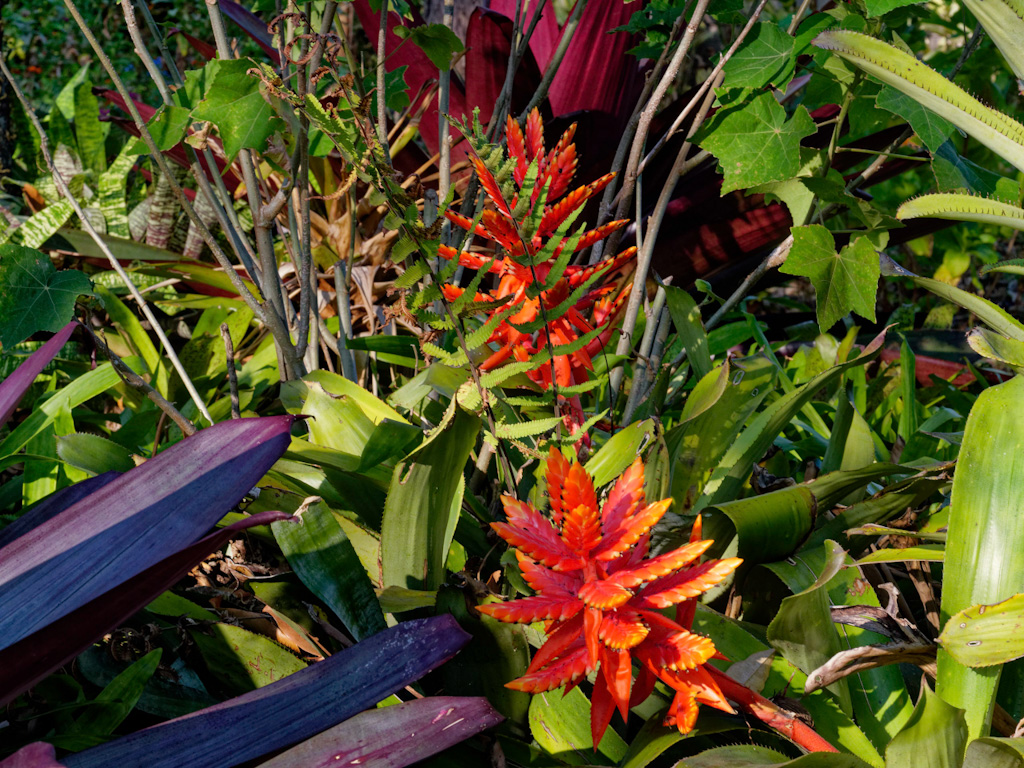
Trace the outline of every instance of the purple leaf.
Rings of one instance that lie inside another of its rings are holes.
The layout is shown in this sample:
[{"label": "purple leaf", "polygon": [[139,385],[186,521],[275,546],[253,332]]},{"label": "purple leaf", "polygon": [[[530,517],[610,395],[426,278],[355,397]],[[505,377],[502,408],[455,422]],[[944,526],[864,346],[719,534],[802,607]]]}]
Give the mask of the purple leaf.
[{"label": "purple leaf", "polygon": [[12,541],[57,515],[61,512],[120,476],[119,472],[109,471],[61,489],[47,496],[10,524],[0,530],[0,548],[4,547]]},{"label": "purple leaf", "polygon": [[0,549],[0,649],[6,648],[130,579],[177,550],[193,543],[249,491],[288,447],[293,416],[225,421],[200,431],[111,482]]},{"label": "purple leaf", "polygon": [[61,764],[55,760],[55,750],[52,745],[42,742],[36,742],[27,745],[15,753],[0,762],[0,768],[66,768]]},{"label": "purple leaf", "polygon": [[266,23],[242,6],[232,0],[219,0],[219,5],[224,14],[237,25],[253,40],[257,43],[270,58],[275,66],[280,65],[280,57],[278,52],[275,48]]},{"label": "purple leaf", "polygon": [[486,699],[465,697],[431,697],[364,712],[261,764],[259,768],[288,768],[301,765],[305,768],[326,768],[336,766],[371,765],[375,768],[401,768],[424,759],[501,722],[504,718],[494,710]]},{"label": "purple leaf", "polygon": [[15,371],[0,384],[0,427],[8,420],[23,396],[39,374],[64,346],[71,334],[78,325],[78,321],[72,321],[59,331],[20,365]]},{"label": "purple leaf", "polygon": [[69,661],[105,633],[116,627],[169,588],[212,552],[222,546],[241,530],[258,525],[266,525],[289,517],[285,512],[267,511],[236,522],[163,559],[125,583],[117,586],[34,633],[0,651],[0,706],[7,703],[60,666]]},{"label": "purple leaf", "polygon": [[228,701],[152,727],[65,758],[66,768],[107,768],[114,765],[172,768],[199,766],[206,768],[229,768],[301,742],[371,706],[440,665],[464,646],[470,638],[449,614],[437,617],[402,623],[281,680]]}]

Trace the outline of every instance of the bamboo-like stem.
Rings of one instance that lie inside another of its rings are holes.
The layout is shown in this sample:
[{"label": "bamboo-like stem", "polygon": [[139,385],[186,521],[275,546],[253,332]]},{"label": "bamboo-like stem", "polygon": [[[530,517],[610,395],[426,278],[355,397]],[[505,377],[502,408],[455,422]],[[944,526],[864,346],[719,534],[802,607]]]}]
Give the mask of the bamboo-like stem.
[{"label": "bamboo-like stem", "polygon": [[[686,25],[684,33],[662,76],[648,97],[636,120],[634,133],[625,133],[619,146],[630,144],[630,149],[625,171],[621,177],[621,187],[618,192],[619,206],[615,218],[622,218],[629,203],[638,174],[638,168],[651,123],[663,98],[676,79],[705,14],[710,4],[710,0],[697,0],[690,22]],[[605,190],[599,213],[599,222],[607,219],[615,194],[610,185]],[[599,259],[604,250],[614,252],[621,237],[613,233],[601,248],[594,248],[591,260]]]},{"label": "bamboo-like stem", "polygon": [[[223,230],[227,235],[235,253],[258,288],[261,284],[261,275],[255,267],[249,247],[235,213],[230,196],[219,174],[213,173],[218,188],[215,196],[205,171],[199,162],[196,150],[186,143],[185,148],[189,159],[191,171]],[[130,0],[122,0],[122,10],[130,36],[134,44],[136,53],[155,82],[166,106],[173,104],[170,88],[148,51],[142,39]],[[157,38],[158,44],[172,78],[179,87],[183,84],[178,70],[165,45],[145,2],[140,1],[139,5],[143,10],[152,34]],[[208,148],[203,148],[203,154],[209,168],[216,169],[217,165],[212,153]]]},{"label": "bamboo-like stem", "polygon": [[390,164],[390,155],[386,123],[386,91],[385,84],[386,36],[389,11],[389,0],[382,0],[377,43],[376,84],[377,95],[377,137],[382,149],[383,158]]},{"label": "bamboo-like stem", "polygon": [[318,37],[314,45],[310,60],[306,84],[306,92],[313,92],[313,78],[321,63],[325,48],[324,39],[331,31],[334,21],[338,4],[336,0],[328,0],[325,4]]},{"label": "bamboo-like stem", "polygon": [[235,352],[228,325],[225,323],[220,324],[220,331],[225,347],[226,363],[228,378],[231,403],[231,419],[241,419],[240,408],[240,404],[237,375],[234,358]]},{"label": "bamboo-like stem", "polygon": [[[299,132],[296,149],[297,163],[293,161],[292,175],[296,181],[294,193],[290,196],[290,218],[294,218],[294,204],[297,196],[299,212],[298,220],[299,229],[297,275],[300,292],[300,305],[296,351],[298,358],[306,357],[305,363],[308,371],[316,368],[315,361],[318,345],[315,339],[310,345],[310,335],[316,337],[318,331],[310,325],[310,311],[318,311],[315,290],[315,269],[311,255],[310,212],[308,189],[309,185],[309,121],[304,109],[299,116]],[[303,103],[306,97],[307,77],[304,71],[305,63],[299,63],[298,68],[298,96]],[[300,62],[306,62],[309,52],[309,38],[304,36],[300,49]],[[307,1],[305,14],[306,26],[305,32],[310,34],[309,21],[312,10],[311,3]],[[295,228],[292,226],[292,241],[295,242]]]},{"label": "bamboo-like stem", "polygon": [[[446,199],[450,190],[451,168],[451,155],[450,132],[448,120],[448,115],[450,108],[450,95],[451,73],[450,68],[440,68],[439,73],[438,103],[439,171],[438,196],[442,202]],[[444,0],[442,23],[446,28],[451,29],[453,25],[454,13],[454,0]],[[448,240],[444,237],[443,242]]]},{"label": "bamboo-like stem", "polygon": [[801,4],[794,14],[787,31],[788,35],[793,36],[799,27],[802,17],[810,5],[811,0],[802,0]]},{"label": "bamboo-like stem", "polygon": [[720,59],[697,91],[675,119],[667,132],[660,138],[646,155],[638,168],[638,174],[642,174],[647,166],[664,147],[666,142],[678,131],[682,123],[689,114],[701,101],[720,73],[750,32],[765,7],[767,0],[760,0],[747,22],[729,48]]},{"label": "bamboo-like stem", "polygon": [[88,332],[97,348],[106,356],[117,373],[125,384],[145,394],[158,408],[163,414],[172,419],[186,437],[192,435],[197,431],[195,425],[144,379],[136,373],[94,333],[91,327],[83,323],[82,327]]},{"label": "bamboo-like stem", "polygon": [[718,325],[729,311],[739,302],[771,267],[784,263],[793,243],[792,233],[764,259],[744,280],[741,284],[726,300],[705,324],[706,330],[710,330]]},{"label": "bamboo-like stem", "polygon": [[647,321],[641,343],[634,370],[631,388],[623,414],[622,424],[626,425],[630,423],[634,412],[642,397],[647,392],[647,383],[648,361],[665,304],[667,295],[664,285],[660,285],[657,290],[655,298],[647,315]]},{"label": "bamboo-like stem", "polygon": [[529,113],[542,102],[547,95],[554,78],[575,35],[581,15],[587,4],[587,0],[577,0],[563,30],[555,51],[546,68],[541,82],[527,106],[517,120],[521,122],[526,119]]},{"label": "bamboo-like stem", "polygon": [[151,155],[162,173],[169,177],[172,191],[182,208],[213,254],[215,259],[225,272],[240,296],[252,310],[256,318],[271,330],[280,349],[283,344],[286,349],[291,349],[287,329],[273,312],[266,312],[265,305],[256,299],[236,272],[230,261],[208,228],[197,214],[191,203],[175,180],[167,161],[160,151],[134,103],[128,90],[73,0],[64,0],[66,7],[107,73],[119,94],[125,102],[126,107]]},{"label": "bamboo-like stem", "polygon": [[[266,300],[268,320],[272,315],[280,320],[271,326],[285,369],[282,373],[287,377],[299,378],[305,373],[304,366],[290,337],[287,327],[288,319],[284,305],[270,225],[263,214],[259,185],[252,153],[243,149],[238,158],[254,223],[254,234],[263,277],[262,289]],[[227,36],[218,0],[205,0],[218,55],[222,59],[231,61],[234,57]],[[286,63],[282,57],[282,67]]]},{"label": "bamboo-like stem", "polygon": [[347,340],[352,338],[352,328],[351,309],[348,282],[347,265],[345,259],[339,259],[334,266],[334,279],[339,320],[339,329],[337,343],[337,352],[339,359],[339,364],[345,378],[355,382],[357,377],[355,362],[351,351],[347,347]]},{"label": "bamboo-like stem", "polygon": [[[644,235],[643,248],[638,259],[636,270],[624,317],[622,330],[616,349],[616,355],[627,355],[632,345],[632,338],[640,306],[646,293],[646,281],[659,231],[678,178],[686,163],[688,153],[691,146],[690,139],[710,109],[714,99],[714,89],[721,80],[721,72],[716,78],[716,85],[709,89],[688,134],[687,139],[681,147],[668,177],[660,193],[653,212],[648,220]],[[609,384],[612,401],[614,402],[625,370],[620,366],[611,372]]]},{"label": "bamboo-like stem", "polygon": [[93,226],[89,218],[73,195],[65,180],[54,164],[45,131],[34,110],[29,103],[8,68],[4,57],[0,56],[0,70],[8,81],[39,137],[40,149],[47,167],[58,189],[71,206],[81,222],[82,226],[94,241],[127,288],[156,333],[165,352],[182,381],[202,416],[212,425],[213,420],[194,385],[148,304],[122,266]]}]

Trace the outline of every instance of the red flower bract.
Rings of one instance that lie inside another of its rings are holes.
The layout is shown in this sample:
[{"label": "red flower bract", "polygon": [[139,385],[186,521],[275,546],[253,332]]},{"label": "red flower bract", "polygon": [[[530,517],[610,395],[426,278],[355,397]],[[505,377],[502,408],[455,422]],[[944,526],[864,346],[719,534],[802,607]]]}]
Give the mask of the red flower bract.
[{"label": "red flower bract", "polygon": [[[699,562],[699,558],[713,542],[700,539],[699,517],[687,546],[649,558],[649,533],[668,508],[671,498],[645,505],[643,462],[638,458],[614,484],[600,510],[592,480],[581,464],[568,462],[556,448],[550,450],[546,474],[552,520],[545,518],[532,505],[502,496],[508,522],[491,524],[495,531],[515,548],[523,578],[537,594],[505,603],[482,605],[480,611],[500,621],[523,623],[547,620],[547,638],[523,676],[507,684],[509,688],[535,693],[578,684],[589,672],[597,671],[592,698],[591,729],[596,749],[616,707],[625,721],[630,706],[645,700],[659,679],[676,692],[665,722],[685,733],[693,729],[699,703],[734,712],[703,664],[717,654],[711,639],[690,632],[695,598],[727,577],[742,561],[737,558]],[[676,604],[675,621],[659,611]],[[634,685],[634,659],[641,666]]]},{"label": "red flower bract", "polygon": [[[489,271],[499,276],[495,290],[474,295],[474,301],[506,301],[510,302],[489,312],[489,317],[515,304],[516,312],[499,324],[488,340],[494,349],[480,366],[483,371],[493,369],[511,358],[524,363],[545,350],[572,344],[589,333],[591,337],[571,353],[554,350],[553,359],[526,374],[543,387],[566,387],[587,382],[593,356],[608,342],[614,320],[629,290],[599,278],[614,273],[633,259],[637,249],[630,248],[593,266],[567,266],[552,286],[531,297],[526,290],[535,282],[546,282],[566,241],[557,245],[548,259],[532,263],[570,215],[598,193],[615,177],[612,173],[566,194],[577,166],[573,126],[566,131],[553,149],[545,153],[542,121],[536,109],[528,116],[525,133],[510,116],[506,130],[509,156],[516,161],[511,173],[516,195],[507,201],[498,181],[480,158],[471,158],[477,177],[494,208],[483,211],[479,224],[448,210],[445,215],[454,224],[491,242],[504,251],[504,257],[488,257],[441,245],[438,252],[447,259],[456,258],[467,268],[480,269],[490,261]],[[575,252],[591,246],[627,224],[627,220],[614,221],[583,234],[575,244]],[[536,162],[538,175],[530,193],[530,203],[518,222],[513,216],[530,167]],[[526,236],[524,223],[530,218],[546,184],[547,193],[537,230]],[[574,398],[573,415],[566,423],[573,430],[580,425],[578,398]],[[446,284],[443,289],[448,300],[455,300],[464,289]],[[515,327],[544,319],[541,329],[526,333]],[[580,294],[568,307],[555,311],[579,290]],[[581,288],[597,275],[589,289]]]}]

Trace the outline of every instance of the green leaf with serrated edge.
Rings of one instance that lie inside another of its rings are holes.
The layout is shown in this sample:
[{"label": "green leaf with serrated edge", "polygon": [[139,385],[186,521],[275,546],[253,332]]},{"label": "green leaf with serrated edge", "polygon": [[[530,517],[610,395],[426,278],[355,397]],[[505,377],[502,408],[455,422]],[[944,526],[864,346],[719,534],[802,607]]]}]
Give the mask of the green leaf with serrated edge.
[{"label": "green leaf with serrated edge", "polygon": [[886,765],[892,767],[918,765],[940,768],[960,768],[968,735],[963,710],[952,706],[934,693],[925,682],[922,686],[921,696],[908,723],[895,737],[886,749]]},{"label": "green leaf with serrated edge", "polygon": [[187,631],[202,657],[210,674],[231,692],[242,693],[263,687],[305,668],[306,664],[284,647],[266,637],[237,626],[222,623],[218,623],[208,627],[194,628]]},{"label": "green leaf with serrated edge", "polygon": [[557,416],[516,423],[496,423],[496,436],[500,439],[521,439],[545,433],[555,429],[563,422],[562,417]]},{"label": "green leaf with serrated edge", "polygon": [[416,589],[436,589],[444,580],[444,564],[453,535],[461,504],[464,484],[462,470],[476,441],[481,425],[479,419],[457,407],[453,402],[453,419],[448,426],[439,426],[416,452],[395,467],[385,506],[381,534],[383,584]]},{"label": "green leaf with serrated edge", "polygon": [[92,171],[96,175],[102,174],[107,168],[105,141],[110,128],[110,123],[101,123],[99,117],[99,101],[92,92],[92,83],[85,81],[76,87],[74,92],[75,128],[79,156],[85,168]]},{"label": "green leaf with serrated edge", "polygon": [[1004,114],[985,105],[905,51],[860,33],[845,30],[824,32],[815,39],[814,44],[820,48],[830,50],[887,84],[908,95],[984,144],[1020,170],[1024,170],[1024,126]]},{"label": "green leaf with serrated edge", "polygon": [[800,106],[788,120],[785,111],[771,93],[760,93],[747,102],[721,109],[700,128],[694,138],[694,142],[717,157],[725,179],[721,191],[722,195],[731,191],[764,183],[792,178],[800,171],[800,141],[815,132],[814,123],[806,109]]},{"label": "green leaf with serrated edge", "polygon": [[985,30],[995,43],[1018,79],[1024,79],[1024,46],[1021,42],[1024,38],[1024,2],[1018,0],[965,0],[964,4],[968,9],[981,23]]},{"label": "green leaf with serrated edge", "polygon": [[952,123],[924,107],[909,96],[890,86],[883,86],[875,98],[875,102],[878,107],[897,115],[907,121],[931,152],[935,153],[949,137],[954,129]]},{"label": "green leaf with serrated edge", "polygon": [[[827,558],[821,573],[808,589],[785,598],[767,630],[767,638],[773,647],[808,675],[843,649],[831,617],[827,585],[843,566],[846,556],[845,551],[832,540],[826,543]],[[841,679],[827,688],[838,697],[842,710],[852,716],[852,703],[847,679]]]},{"label": "green leaf with serrated edge", "polygon": [[394,32],[400,37],[408,39],[422,51],[439,70],[448,70],[455,55],[465,50],[463,43],[445,24],[425,24],[410,28],[398,25],[393,28]]},{"label": "green leaf with serrated edge", "polygon": [[1024,368],[1024,342],[1006,337],[984,328],[976,327],[967,334],[967,343],[975,352],[984,357],[1004,363],[1016,369]]},{"label": "green leaf with serrated edge", "polygon": [[793,245],[786,262],[779,268],[782,273],[809,277],[815,289],[817,302],[816,310],[819,326],[823,333],[853,310],[873,323],[875,319],[875,299],[880,271],[878,255],[872,242],[866,237],[858,237],[837,253],[832,235],[825,227],[818,225],[792,228]]},{"label": "green leaf with serrated edge", "polygon": [[[970,194],[956,193],[926,194],[907,201],[897,209],[896,216],[899,220],[927,217],[968,221],[1004,226],[1019,230],[1024,230],[1024,208],[997,200]],[[986,266],[983,271],[989,271],[998,268],[999,264]]]},{"label": "green leaf with serrated edge", "polygon": [[57,271],[48,256],[33,249],[8,243],[0,246],[0,342],[6,350],[40,330],[57,332],[73,318],[75,301],[80,294],[92,295],[91,284],[85,274],[77,270]]},{"label": "green leaf with serrated edge", "polygon": [[[1024,520],[1019,512],[1024,506],[1024,485],[1019,481],[1017,459],[1024,450],[1024,422],[1020,406],[1024,399],[1024,378],[1018,377],[982,391],[971,409],[965,428],[952,488],[940,615],[943,627],[953,615],[973,605],[998,603],[1020,592],[1019,574],[1024,571]],[[941,648],[938,655],[937,693],[946,701],[965,710],[969,732],[972,738],[986,735],[990,724],[1000,668],[971,669],[958,663]]]},{"label": "green leaf with serrated edge", "polygon": [[353,638],[359,641],[387,628],[384,617],[370,582],[349,539],[331,511],[323,501],[317,501],[305,508],[297,520],[280,521],[271,525],[276,540],[292,569],[312,592],[341,619]]},{"label": "green leaf with serrated edge", "polygon": [[999,306],[988,300],[940,281],[915,275],[889,260],[882,260],[887,274],[909,277],[915,285],[926,289],[949,302],[956,304],[971,312],[991,328],[1006,337],[1024,342],[1024,326]]},{"label": "green leaf with serrated edge", "polygon": [[968,745],[962,768],[1024,768],[1024,745],[1019,738],[1007,738],[985,737],[971,741]]},{"label": "green leaf with serrated edge", "polygon": [[725,66],[725,77],[730,87],[762,88],[769,83],[782,90],[792,76],[794,65],[794,53],[795,39],[773,23],[767,22],[755,25]]},{"label": "green leaf with serrated edge", "polygon": [[128,449],[104,437],[87,433],[75,433],[57,438],[57,455],[66,463],[95,475],[110,471],[126,472],[136,466]]},{"label": "green leaf with serrated edge", "polygon": [[221,64],[205,96],[193,111],[192,117],[197,120],[206,120],[216,124],[229,163],[244,147],[263,151],[270,136],[284,126],[260,90],[260,79],[246,73],[253,65],[249,60],[224,60]]},{"label": "green leaf with serrated edge", "polygon": [[971,667],[983,667],[1005,663],[1024,656],[1024,632],[1020,632],[1024,624],[1024,595],[1018,594],[994,605],[976,605],[954,614],[946,623],[938,640],[947,653],[959,663]]}]

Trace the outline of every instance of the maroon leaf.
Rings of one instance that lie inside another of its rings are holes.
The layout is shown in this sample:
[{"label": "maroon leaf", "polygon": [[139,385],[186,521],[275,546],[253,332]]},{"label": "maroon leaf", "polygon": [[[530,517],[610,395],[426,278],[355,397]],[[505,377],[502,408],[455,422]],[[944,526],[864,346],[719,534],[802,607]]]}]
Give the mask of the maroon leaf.
[{"label": "maroon leaf", "polygon": [[176,27],[168,30],[168,38],[176,35],[180,35],[192,46],[195,51],[208,61],[216,58],[216,49],[210,44]]},{"label": "maroon leaf", "polygon": [[371,765],[377,768],[401,768],[424,759],[501,722],[504,718],[493,709],[486,699],[463,697],[432,697],[364,712],[261,764],[260,768],[287,768],[300,765],[306,768],[325,768],[336,766]]},{"label": "maroon leaf", "polygon": [[[538,22],[530,39],[529,46],[539,66],[542,70],[547,67],[556,49],[561,36],[561,30],[557,21],[553,4],[545,4]],[[517,7],[517,0],[491,0],[488,7],[492,11],[514,20]],[[535,9],[531,7],[527,10],[525,25],[531,20]]]},{"label": "maroon leaf", "polygon": [[296,744],[349,718],[409,684],[452,657],[470,638],[450,615],[402,623],[281,680],[228,701],[134,733],[117,740],[64,758],[66,768],[108,768],[112,766],[145,766],[149,768],[179,768],[186,765],[207,768],[229,768]]},{"label": "maroon leaf", "polygon": [[133,577],[174,552],[190,544],[210,528],[251,489],[288,447],[293,416],[224,421],[189,437],[108,484],[0,549],[0,649],[6,648]]},{"label": "maroon leaf", "polygon": [[39,374],[63,347],[78,323],[73,320],[57,333],[27,359],[9,376],[0,385],[0,427],[9,419],[23,396]]},{"label": "maroon leaf", "polygon": [[[513,21],[500,13],[480,8],[471,15],[467,30],[466,81],[466,93],[467,117],[471,116],[473,108],[480,106],[480,120],[485,125],[491,120],[493,109],[504,83],[511,46]],[[525,109],[541,80],[541,73],[532,51],[528,50],[515,75],[513,90],[512,114],[517,115]],[[460,118],[464,116],[451,110],[452,117]]]},{"label": "maroon leaf", "polygon": [[[4,705],[77,655],[105,633],[116,627],[169,588],[212,552],[227,543],[239,530],[258,525],[265,525],[290,517],[284,512],[268,511],[252,516],[219,530],[162,560],[126,581],[37,631],[0,651],[0,706]],[[110,559],[115,564],[128,558],[131,550],[121,555],[112,552]]]},{"label": "maroon leaf", "polygon": [[36,742],[27,745],[15,753],[0,762],[0,768],[66,768],[61,764],[55,760],[55,750],[52,745],[42,742]]}]

